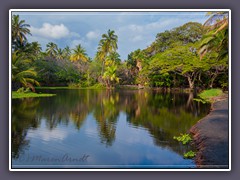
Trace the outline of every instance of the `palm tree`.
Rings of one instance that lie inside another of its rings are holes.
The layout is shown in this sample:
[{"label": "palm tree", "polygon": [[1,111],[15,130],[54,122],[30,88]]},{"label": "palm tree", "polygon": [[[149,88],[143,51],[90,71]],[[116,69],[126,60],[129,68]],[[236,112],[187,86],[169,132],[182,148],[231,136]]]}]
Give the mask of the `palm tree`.
[{"label": "palm tree", "polygon": [[112,88],[112,84],[115,82],[119,82],[119,79],[116,74],[117,66],[115,65],[111,65],[113,66],[108,66],[106,69],[106,70],[103,75],[103,79],[105,80],[106,85],[108,88]]},{"label": "palm tree", "polygon": [[87,53],[86,55],[86,51],[80,44],[76,46],[74,50],[73,48],[73,52],[71,56],[70,55],[70,60],[74,62],[74,61],[78,61],[87,62],[88,60]]},{"label": "palm tree", "polygon": [[36,56],[37,56],[41,53],[42,49],[41,45],[37,42],[32,42],[31,45],[31,50],[33,51],[33,55]]},{"label": "palm tree", "polygon": [[55,58],[58,60],[63,60],[64,58],[64,50],[63,50],[60,48],[58,48],[56,52]]},{"label": "palm tree", "polygon": [[25,23],[25,20],[20,20],[19,15],[13,15],[12,18],[12,45],[13,49],[16,49],[16,46],[21,45],[23,45],[24,42],[27,41],[27,37],[25,36],[30,35],[31,35],[29,27],[30,27],[30,25]]},{"label": "palm tree", "polygon": [[39,86],[39,82],[34,79],[37,75],[36,71],[32,68],[29,68],[28,65],[31,61],[27,59],[26,59],[16,51],[12,54],[12,79],[13,89],[19,88],[20,86],[29,87],[34,91],[34,87],[33,86],[34,84],[38,86]]},{"label": "palm tree", "polygon": [[47,47],[46,51],[47,55],[49,55],[51,57],[55,57],[57,52],[57,48],[58,49],[56,44],[52,42],[50,42],[46,45]]},{"label": "palm tree", "polygon": [[118,49],[117,43],[118,41],[118,36],[113,33],[115,33],[114,31],[109,29],[107,33],[108,34],[104,34],[103,33],[102,38],[99,43],[98,52],[99,57],[102,61],[102,74],[103,74],[105,59],[108,55],[109,53],[114,52]]},{"label": "palm tree", "polygon": [[69,46],[66,46],[64,49],[64,56],[66,59],[70,59],[69,58],[71,54],[71,51]]},{"label": "palm tree", "polygon": [[228,55],[228,12],[210,12],[206,14],[211,17],[204,23],[205,28],[206,27],[208,34],[205,35],[200,46],[199,52],[200,58],[201,59],[203,58],[205,54],[209,52],[214,51],[218,52],[218,59],[222,59],[227,57]]},{"label": "palm tree", "polygon": [[114,64],[118,64],[119,65],[121,61],[120,56],[117,52],[113,52],[109,53],[110,54],[106,57],[105,64],[106,66]]}]

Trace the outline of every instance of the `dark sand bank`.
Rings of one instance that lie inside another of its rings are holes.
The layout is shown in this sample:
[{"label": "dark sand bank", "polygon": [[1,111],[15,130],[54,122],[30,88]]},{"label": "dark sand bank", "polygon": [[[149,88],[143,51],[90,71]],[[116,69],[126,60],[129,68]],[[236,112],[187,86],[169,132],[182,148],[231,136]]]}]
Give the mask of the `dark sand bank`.
[{"label": "dark sand bank", "polygon": [[224,168],[228,169],[229,165],[229,121],[228,102],[228,98],[225,96],[216,99],[212,106],[210,113],[191,128],[190,131],[193,135],[193,142],[196,147],[198,151],[195,158],[196,163],[199,168]]}]

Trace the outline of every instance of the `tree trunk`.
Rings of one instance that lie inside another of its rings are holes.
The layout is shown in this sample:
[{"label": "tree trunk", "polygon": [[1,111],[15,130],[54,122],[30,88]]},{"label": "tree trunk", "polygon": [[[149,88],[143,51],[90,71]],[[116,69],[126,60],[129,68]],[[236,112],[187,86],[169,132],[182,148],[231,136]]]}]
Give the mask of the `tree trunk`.
[{"label": "tree trunk", "polygon": [[213,75],[210,81],[209,87],[212,88],[213,88],[213,84],[217,76],[217,74],[216,74],[214,75]]},{"label": "tree trunk", "polygon": [[192,89],[194,88],[194,80],[192,80],[190,76],[186,77],[188,78],[189,88]]}]

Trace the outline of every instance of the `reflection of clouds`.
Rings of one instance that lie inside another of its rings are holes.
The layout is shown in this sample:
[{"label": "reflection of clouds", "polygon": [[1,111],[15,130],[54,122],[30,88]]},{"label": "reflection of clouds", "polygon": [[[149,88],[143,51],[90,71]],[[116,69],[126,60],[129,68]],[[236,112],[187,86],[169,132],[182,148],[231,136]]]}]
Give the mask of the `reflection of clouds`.
[{"label": "reflection of clouds", "polygon": [[96,123],[94,122],[92,118],[93,118],[92,115],[90,119],[89,117],[85,124],[84,129],[84,133],[89,137],[98,138],[98,135]]},{"label": "reflection of clouds", "polygon": [[175,165],[177,166],[187,164],[191,164],[190,160],[185,160],[182,156],[168,149],[159,146],[157,147],[154,145],[153,138],[145,128],[133,126],[134,125],[128,124],[126,125],[127,122],[125,121],[126,117],[125,113],[120,113],[120,120],[117,126],[116,137],[116,141],[111,149],[115,152],[113,156],[118,157],[118,162],[123,165],[150,165],[150,164],[154,165],[171,166]]},{"label": "reflection of clouds", "polygon": [[130,124],[126,125],[127,122],[123,119],[126,119],[126,115],[122,113],[121,113],[119,118],[121,121],[117,124],[117,128],[116,135],[117,139],[124,142],[124,143],[131,144],[137,144],[152,145],[153,143],[152,137],[149,134],[146,130],[145,128],[139,127],[134,126]]},{"label": "reflection of clouds", "polygon": [[39,129],[35,130],[30,129],[28,132],[27,136],[28,138],[41,139],[44,141],[53,141],[64,140],[67,136],[68,135],[67,131],[61,130],[60,128],[56,128],[51,130],[47,129],[46,128],[45,126],[41,125],[41,127]]}]

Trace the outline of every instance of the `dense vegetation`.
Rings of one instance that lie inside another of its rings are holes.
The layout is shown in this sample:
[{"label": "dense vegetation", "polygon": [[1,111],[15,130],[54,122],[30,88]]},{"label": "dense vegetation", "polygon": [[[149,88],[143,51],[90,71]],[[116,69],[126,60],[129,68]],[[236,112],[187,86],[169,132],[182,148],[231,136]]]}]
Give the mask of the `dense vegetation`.
[{"label": "dense vegetation", "polygon": [[176,28],[162,32],[157,34],[154,42],[148,47],[142,50],[138,49],[130,53],[126,60],[121,60],[117,51],[118,47],[118,37],[113,30],[108,30],[107,34],[103,34],[98,46],[98,50],[95,57],[91,59],[87,54],[85,48],[80,44],[71,50],[67,45],[64,49],[59,48],[57,44],[49,42],[46,47],[46,51],[42,51],[41,45],[37,42],[28,42],[27,37],[32,34],[29,29],[30,25],[16,15],[12,15],[12,89],[16,90],[22,87],[29,87],[34,91],[34,86],[59,86],[82,87],[101,87],[112,88],[121,85],[136,85],[140,86],[172,88],[179,87],[192,89],[197,87],[206,88],[220,87],[226,89],[228,86],[228,14],[221,12],[208,13],[209,17],[204,25],[194,22],[190,22]]}]

